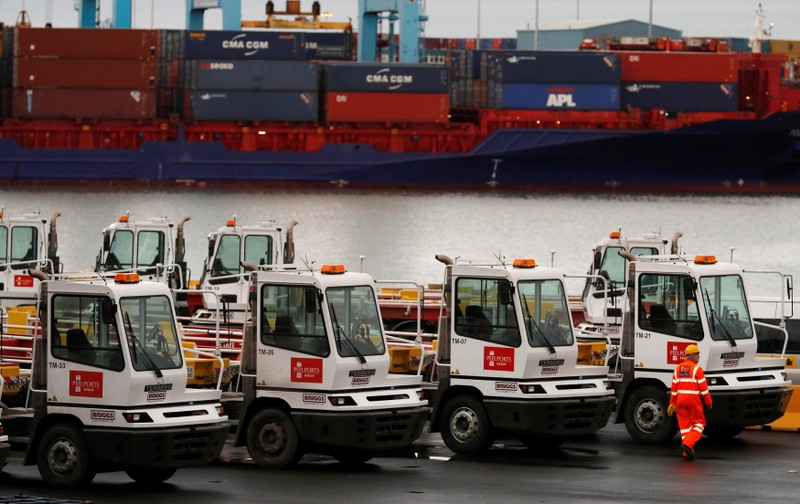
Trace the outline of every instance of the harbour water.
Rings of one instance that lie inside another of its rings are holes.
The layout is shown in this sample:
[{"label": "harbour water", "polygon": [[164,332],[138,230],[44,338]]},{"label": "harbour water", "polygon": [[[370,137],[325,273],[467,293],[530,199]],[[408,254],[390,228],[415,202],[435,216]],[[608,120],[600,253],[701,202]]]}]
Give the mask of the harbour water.
[{"label": "harbour water", "polygon": [[[186,226],[187,258],[193,279],[198,279],[207,250],[206,236],[235,215],[241,225],[274,219],[279,226],[296,219],[295,237],[298,257],[315,265],[343,262],[350,270],[364,270],[379,279],[408,280],[425,284],[440,282],[444,267],[433,258],[437,253],[456,258],[492,261],[497,255],[510,261],[517,257],[535,258],[540,265],[553,264],[570,274],[584,274],[590,262],[592,246],[622,225],[623,235],[661,232],[669,240],[676,230],[684,232],[680,249],[688,254],[714,254],[722,261],[733,260],[753,270],[779,270],[796,275],[798,269],[798,221],[800,197],[784,196],[686,195],[634,195],[571,193],[420,193],[355,191],[344,189],[316,190],[267,190],[249,191],[194,189],[169,190],[104,188],[76,189],[3,187],[0,191],[0,203],[9,217],[38,210],[46,218],[59,211],[59,255],[69,272],[93,267],[101,242],[101,230],[129,210],[136,221],[164,215],[176,223],[183,215],[192,217]],[[755,289],[774,291],[778,286],[756,280]],[[570,293],[579,293],[582,281],[570,280]]]}]

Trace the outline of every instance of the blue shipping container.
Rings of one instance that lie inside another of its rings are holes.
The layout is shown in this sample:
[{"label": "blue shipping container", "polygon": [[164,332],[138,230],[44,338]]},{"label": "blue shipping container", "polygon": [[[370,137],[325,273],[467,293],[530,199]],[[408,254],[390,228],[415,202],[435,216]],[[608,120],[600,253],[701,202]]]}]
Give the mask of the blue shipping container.
[{"label": "blue shipping container", "polygon": [[241,120],[266,121],[310,122],[319,121],[319,94],[315,92],[289,92],[275,91],[263,92],[241,91],[213,91],[187,91],[188,99],[186,114],[188,118],[199,120]]},{"label": "blue shipping container", "polygon": [[490,107],[499,109],[520,110],[574,110],[578,111],[597,110],[620,110],[620,94],[618,85],[602,84],[504,84],[490,83]]},{"label": "blue shipping container", "polygon": [[184,32],[181,59],[250,59],[273,60],[287,60],[306,59],[304,52],[301,48],[302,38],[302,33],[291,32],[233,31],[192,31],[188,30]]},{"label": "blue shipping container", "polygon": [[223,60],[191,60],[186,62],[184,87],[188,89],[219,90],[287,91],[317,91],[320,85],[318,64],[312,62],[296,61]]},{"label": "blue shipping container", "polygon": [[312,32],[303,32],[301,45],[305,54],[305,59],[310,60],[334,60],[351,61],[355,59],[353,35],[351,32]]},{"label": "blue shipping container", "polygon": [[624,82],[621,88],[621,98],[622,106],[644,109],[664,109],[670,111],[690,111],[729,112],[738,110],[738,86],[732,83],[682,82],[660,82],[656,83]]},{"label": "blue shipping container", "polygon": [[448,93],[447,69],[441,66],[418,64],[403,64],[357,63],[328,63],[323,65],[323,89],[330,91],[369,92],[427,93]]},{"label": "blue shipping container", "polygon": [[618,55],[605,53],[583,52],[523,51],[501,51],[489,54],[491,68],[490,73],[492,79],[504,83],[534,83],[545,84],[555,82],[568,82],[578,84],[619,84],[621,77],[621,69]]}]

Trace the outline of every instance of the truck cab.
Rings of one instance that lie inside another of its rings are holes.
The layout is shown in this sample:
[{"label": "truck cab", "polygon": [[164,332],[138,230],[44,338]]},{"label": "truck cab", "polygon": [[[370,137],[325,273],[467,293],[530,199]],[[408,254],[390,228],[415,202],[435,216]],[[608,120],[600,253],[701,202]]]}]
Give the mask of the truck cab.
[{"label": "truck cab", "polygon": [[436,361],[439,370],[433,376],[436,395],[431,428],[440,431],[447,446],[457,454],[474,454],[487,451],[496,437],[517,438],[531,448],[557,446],[567,437],[591,434],[606,426],[614,405],[613,391],[608,386],[607,367],[602,365],[584,365],[578,363],[579,346],[575,338],[564,282],[565,275],[557,269],[538,267],[533,259],[516,259],[512,265],[500,264],[455,263],[444,255],[436,257],[446,265],[444,291],[447,314],[440,322]]},{"label": "truck cab", "polygon": [[119,273],[114,279],[48,280],[42,273],[38,303],[38,324],[32,328],[35,337],[33,359],[28,365],[31,382],[24,405],[15,407],[3,406],[2,419],[12,443],[25,450],[25,465],[37,464],[42,477],[49,485],[70,487],[88,484],[98,472],[123,470],[136,481],[152,483],[167,480],[178,468],[205,464],[219,455],[229,430],[228,418],[222,414],[219,390],[187,389],[186,384],[187,370],[170,291],[163,283],[141,282],[137,275]]},{"label": "truck cab", "polygon": [[278,270],[253,272],[250,279],[252,287],[252,315],[246,327],[242,358],[243,405],[238,424],[237,445],[246,445],[254,461],[263,467],[280,468],[297,463],[305,452],[314,451],[327,453],[344,463],[359,463],[370,459],[378,452],[407,446],[420,436],[429,412],[421,387],[421,377],[389,374],[390,362],[373,281],[368,274],[347,272],[343,265],[324,265],[321,270]]},{"label": "truck cab", "polygon": [[104,229],[102,246],[97,256],[95,269],[102,274],[113,278],[116,273],[124,272],[137,273],[142,280],[164,282],[174,289],[183,289],[187,287],[190,274],[185,261],[184,225],[191,217],[183,217],[176,226],[165,217],[158,217],[139,222],[134,220],[131,213],[127,212],[114,223]]},{"label": "truck cab", "polygon": [[61,213],[55,213],[50,220],[42,217],[40,213],[27,213],[20,216],[8,216],[4,208],[0,210],[0,303],[5,307],[33,303],[37,295],[40,281],[30,274],[31,270],[43,270],[51,273],[60,271],[60,262],[56,252],[57,247],[56,222]]},{"label": "truck cab", "polygon": [[[667,255],[670,251],[669,242],[658,233],[645,234],[639,237],[624,237],[621,230],[611,232],[608,237],[596,245],[593,250],[593,259],[587,274],[587,280],[581,297],[584,320],[577,325],[584,330],[597,330],[601,326],[606,326],[607,331],[618,338],[625,302],[625,283],[627,272],[626,262],[618,252],[626,252],[636,256]],[[673,239],[672,253],[677,253],[677,240],[682,235],[678,232]]]},{"label": "truck cab", "polygon": [[208,236],[208,255],[204,263],[200,284],[203,308],[194,312],[193,318],[196,323],[215,319],[218,308],[226,322],[244,323],[247,309],[250,284],[250,272],[253,268],[246,269],[246,265],[254,265],[256,270],[265,270],[294,262],[294,252],[293,229],[297,222],[291,222],[286,229],[285,240],[282,227],[277,226],[271,221],[259,223],[255,225],[240,225],[235,216],[222,227]]},{"label": "truck cab", "polygon": [[705,372],[714,406],[706,412],[706,435],[722,438],[733,437],[748,426],[764,425],[782,416],[788,404],[792,391],[785,372],[783,356],[757,356],[757,340],[741,266],[729,263],[718,263],[715,256],[698,256],[691,258],[676,256],[637,257],[627,255],[629,265],[627,295],[619,359],[612,373],[618,397],[617,423],[624,421],[631,436],[638,441],[654,443],[669,441],[676,432],[676,423],[666,415],[673,372],[677,364],[683,361],[685,348],[692,343],[700,347],[700,363]]}]

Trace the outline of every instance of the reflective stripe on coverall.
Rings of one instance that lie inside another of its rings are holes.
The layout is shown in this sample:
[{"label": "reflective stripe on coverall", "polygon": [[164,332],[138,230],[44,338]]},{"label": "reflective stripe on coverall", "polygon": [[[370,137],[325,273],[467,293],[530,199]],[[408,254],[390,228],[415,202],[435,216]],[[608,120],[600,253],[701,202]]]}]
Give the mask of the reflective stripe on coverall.
[{"label": "reflective stripe on coverall", "polygon": [[703,369],[692,361],[687,359],[677,366],[673,374],[670,403],[676,405],[676,414],[681,434],[682,444],[693,449],[695,443],[701,438],[705,425],[705,420],[701,398],[710,407],[712,402]]}]

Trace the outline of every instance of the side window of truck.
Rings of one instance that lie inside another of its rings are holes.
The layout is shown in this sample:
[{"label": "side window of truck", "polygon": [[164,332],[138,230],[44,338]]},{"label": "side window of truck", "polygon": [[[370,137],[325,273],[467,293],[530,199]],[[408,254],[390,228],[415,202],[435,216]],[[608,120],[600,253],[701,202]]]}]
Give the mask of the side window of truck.
[{"label": "side window of truck", "polygon": [[508,282],[504,279],[484,279],[458,278],[456,286],[456,294],[457,304],[455,312],[455,325],[456,333],[460,335],[505,345],[518,347],[521,343],[521,338],[513,304],[504,303],[499,294],[501,282]]},{"label": "side window of truck", "polygon": [[53,357],[82,364],[118,371],[124,369],[124,361],[116,325],[103,323],[100,309],[103,298],[73,295],[58,295],[53,298],[50,338]]}]

